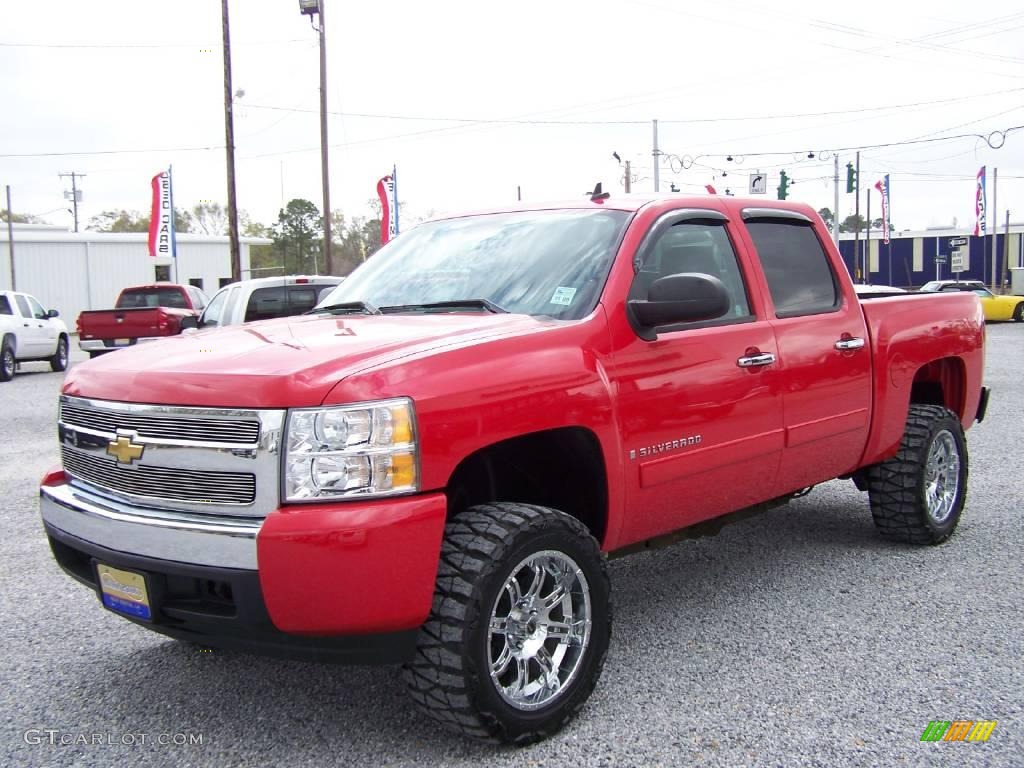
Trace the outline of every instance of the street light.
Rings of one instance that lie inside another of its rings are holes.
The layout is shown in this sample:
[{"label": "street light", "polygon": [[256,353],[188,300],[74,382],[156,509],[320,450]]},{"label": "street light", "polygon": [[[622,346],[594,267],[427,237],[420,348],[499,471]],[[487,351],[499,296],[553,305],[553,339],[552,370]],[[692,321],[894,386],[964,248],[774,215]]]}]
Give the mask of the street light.
[{"label": "street light", "polygon": [[298,0],[301,15],[309,15],[311,23],[318,33],[319,39],[320,67],[320,101],[321,147],[324,240],[325,270],[328,275],[334,275],[331,242],[331,214],[329,188],[329,171],[327,113],[326,56],[324,10],[325,0]]}]

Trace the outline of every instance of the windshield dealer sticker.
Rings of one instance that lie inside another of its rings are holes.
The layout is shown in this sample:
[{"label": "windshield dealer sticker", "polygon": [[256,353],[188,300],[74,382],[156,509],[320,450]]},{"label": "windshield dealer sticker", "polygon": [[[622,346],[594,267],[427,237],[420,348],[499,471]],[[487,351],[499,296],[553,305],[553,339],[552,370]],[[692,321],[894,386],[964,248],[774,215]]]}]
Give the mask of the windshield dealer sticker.
[{"label": "windshield dealer sticker", "polygon": [[576,292],[576,288],[559,286],[554,292],[550,301],[551,304],[567,306],[571,305],[571,304]]}]

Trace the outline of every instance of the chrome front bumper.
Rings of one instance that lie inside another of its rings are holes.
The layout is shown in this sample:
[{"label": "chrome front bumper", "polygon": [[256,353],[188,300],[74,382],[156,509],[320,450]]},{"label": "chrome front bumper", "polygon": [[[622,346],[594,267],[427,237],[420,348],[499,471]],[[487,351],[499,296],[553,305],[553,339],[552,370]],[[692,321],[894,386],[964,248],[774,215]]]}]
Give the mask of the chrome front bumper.
[{"label": "chrome front bumper", "polygon": [[46,524],[86,541],[117,551],[148,557],[209,566],[255,570],[257,566],[256,538],[262,526],[263,519],[232,518],[129,506],[69,484],[40,487],[41,516]]}]

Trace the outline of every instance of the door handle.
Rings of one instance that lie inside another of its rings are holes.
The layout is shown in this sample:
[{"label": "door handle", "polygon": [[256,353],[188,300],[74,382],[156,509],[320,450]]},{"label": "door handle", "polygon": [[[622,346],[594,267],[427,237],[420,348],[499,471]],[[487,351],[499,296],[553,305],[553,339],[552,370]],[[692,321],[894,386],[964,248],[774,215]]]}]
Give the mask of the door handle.
[{"label": "door handle", "polygon": [[772,364],[777,361],[775,355],[771,353],[761,353],[744,357],[740,357],[737,361],[737,365],[742,368],[747,368],[764,366]]},{"label": "door handle", "polygon": [[865,340],[862,338],[844,338],[835,342],[835,349],[841,351],[847,351],[859,349],[865,347]]}]

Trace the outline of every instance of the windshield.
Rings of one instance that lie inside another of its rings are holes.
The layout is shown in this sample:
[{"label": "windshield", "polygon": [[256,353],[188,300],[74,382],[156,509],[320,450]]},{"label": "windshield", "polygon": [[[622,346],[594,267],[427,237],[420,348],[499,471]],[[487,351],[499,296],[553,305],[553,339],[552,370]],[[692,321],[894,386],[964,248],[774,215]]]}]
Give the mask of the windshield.
[{"label": "windshield", "polygon": [[483,299],[508,312],[578,320],[594,308],[614,257],[615,248],[631,213],[614,210],[559,210],[489,214],[425,223],[391,241],[320,302],[321,307],[358,302],[381,308]]}]

